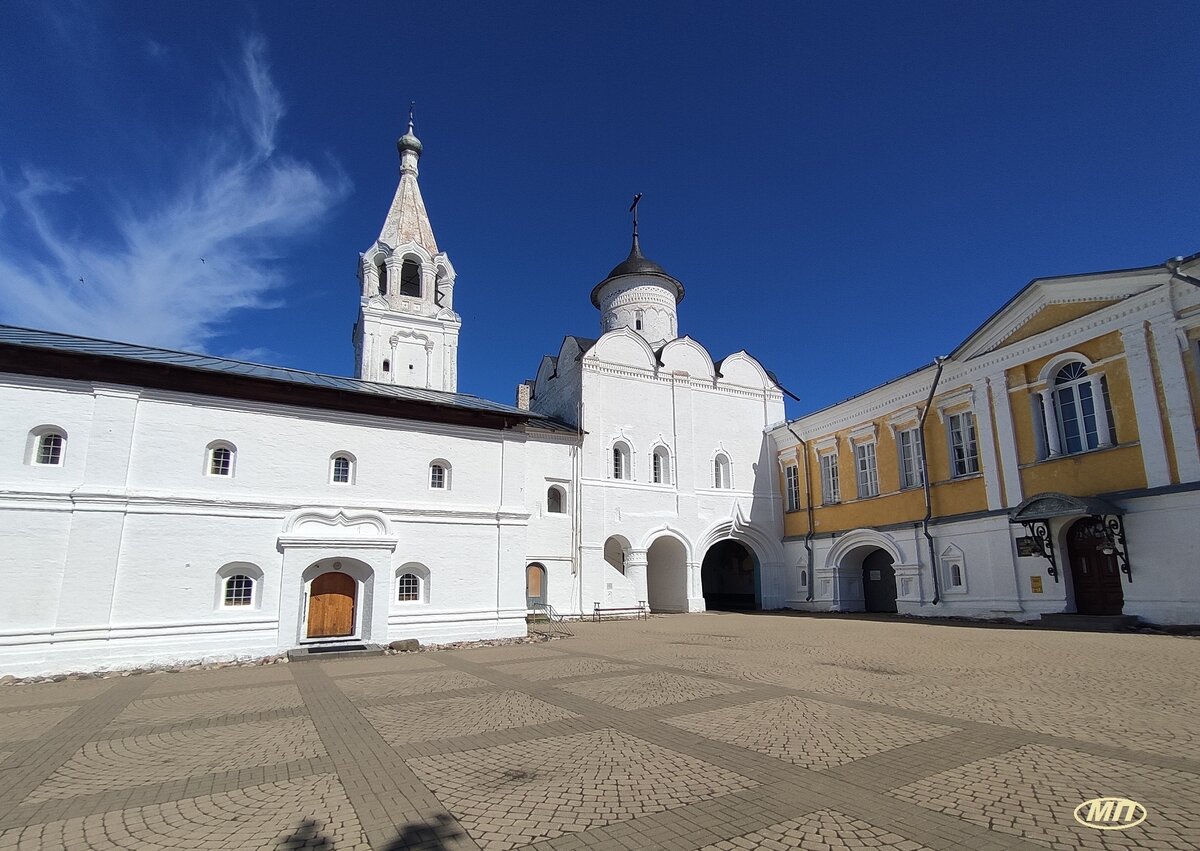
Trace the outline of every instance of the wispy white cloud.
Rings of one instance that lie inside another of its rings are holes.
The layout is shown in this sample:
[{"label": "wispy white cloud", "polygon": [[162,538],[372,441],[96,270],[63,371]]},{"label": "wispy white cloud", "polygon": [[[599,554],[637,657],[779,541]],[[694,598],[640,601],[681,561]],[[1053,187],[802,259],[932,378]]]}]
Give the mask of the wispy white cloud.
[{"label": "wispy white cloud", "polygon": [[[229,109],[228,126],[208,137],[199,156],[181,158],[180,174],[147,205],[134,187],[112,200],[110,217],[101,228],[92,223],[82,234],[66,203],[83,183],[27,165],[17,176],[0,172],[0,316],[7,323],[175,348],[203,350],[235,311],[276,306],[272,292],[281,282],[277,261],[291,238],[313,228],[349,189],[342,175],[322,173],[312,164],[280,154],[276,148],[277,129],[286,109],[271,76],[261,39],[247,40],[237,71],[232,73],[224,103]],[[110,240],[92,233],[116,234]]]}]

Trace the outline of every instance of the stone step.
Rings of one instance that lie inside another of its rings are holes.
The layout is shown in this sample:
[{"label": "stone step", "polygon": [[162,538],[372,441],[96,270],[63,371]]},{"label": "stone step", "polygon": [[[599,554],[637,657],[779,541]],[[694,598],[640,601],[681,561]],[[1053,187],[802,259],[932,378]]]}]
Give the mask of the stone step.
[{"label": "stone step", "polygon": [[1110,632],[1124,631],[1136,628],[1139,624],[1139,617],[1131,615],[1083,615],[1075,613],[1053,613],[1041,615],[1038,622],[1039,625],[1055,629],[1068,630]]},{"label": "stone step", "polygon": [[314,661],[325,661],[334,659],[368,657],[384,655],[384,647],[374,644],[365,644],[361,642],[348,642],[341,644],[319,645],[311,645],[289,650],[287,655],[290,662]]}]

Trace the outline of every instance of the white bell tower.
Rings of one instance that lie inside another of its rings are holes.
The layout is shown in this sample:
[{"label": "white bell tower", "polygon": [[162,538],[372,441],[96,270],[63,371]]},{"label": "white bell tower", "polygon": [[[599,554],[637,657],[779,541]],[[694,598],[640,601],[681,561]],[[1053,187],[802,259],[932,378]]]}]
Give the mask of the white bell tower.
[{"label": "white bell tower", "polygon": [[358,274],[361,288],[360,313],[353,332],[357,377],[374,382],[445,391],[457,391],[457,351],[461,320],[453,308],[455,272],[445,252],[439,252],[417,181],[422,144],[414,134],[411,110],[408,131],[396,142],[400,157],[400,181],[379,237],[360,258]]}]

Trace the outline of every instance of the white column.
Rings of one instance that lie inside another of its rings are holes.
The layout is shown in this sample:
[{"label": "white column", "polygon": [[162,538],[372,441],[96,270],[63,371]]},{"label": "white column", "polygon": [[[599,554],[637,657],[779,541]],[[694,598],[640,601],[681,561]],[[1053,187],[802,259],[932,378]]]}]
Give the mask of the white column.
[{"label": "white column", "polygon": [[1163,429],[1163,425],[1159,410],[1155,382],[1144,328],[1141,322],[1120,329],[1132,393],[1145,474],[1148,486],[1153,487],[1171,484]]},{"label": "white column", "polygon": [[1111,429],[1104,397],[1102,375],[1094,372],[1089,377],[1098,436],[1099,447],[1104,448],[1112,446]]},{"label": "white column", "polygon": [[625,576],[631,583],[636,601],[648,601],[647,574],[647,550],[641,549],[630,549],[625,556]]},{"label": "white column", "polygon": [[1023,496],[1009,394],[1006,373],[1002,372],[989,378],[988,382],[992,392],[992,408],[995,419],[1004,483],[1005,499],[1009,507],[1019,505]]},{"label": "white column", "polygon": [[1037,391],[1041,404],[1044,417],[1044,431],[1047,443],[1048,453],[1051,458],[1060,456],[1062,452],[1056,414],[1053,402],[1053,388]]},{"label": "white column", "polygon": [[988,399],[988,383],[986,379],[973,387],[973,406],[976,413],[977,435],[982,458],[985,489],[989,510],[995,510],[1002,507],[1001,489],[1001,474],[996,449],[990,405]]},{"label": "white column", "polygon": [[1173,320],[1152,321],[1151,329],[1161,380],[1180,482],[1188,482],[1200,479],[1200,449],[1197,444],[1196,428],[1192,412],[1188,382]]}]

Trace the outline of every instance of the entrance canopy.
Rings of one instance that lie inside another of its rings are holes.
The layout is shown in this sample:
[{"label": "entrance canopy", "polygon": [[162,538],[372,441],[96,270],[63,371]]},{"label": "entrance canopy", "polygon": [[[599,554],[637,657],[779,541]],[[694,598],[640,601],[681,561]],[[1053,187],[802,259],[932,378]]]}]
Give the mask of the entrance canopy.
[{"label": "entrance canopy", "polygon": [[1124,514],[1124,510],[1105,500],[1095,497],[1079,497],[1053,492],[1034,495],[1023,501],[1008,515],[1011,523],[1026,523],[1059,517],[1085,515],[1090,516],[1115,516]]}]

